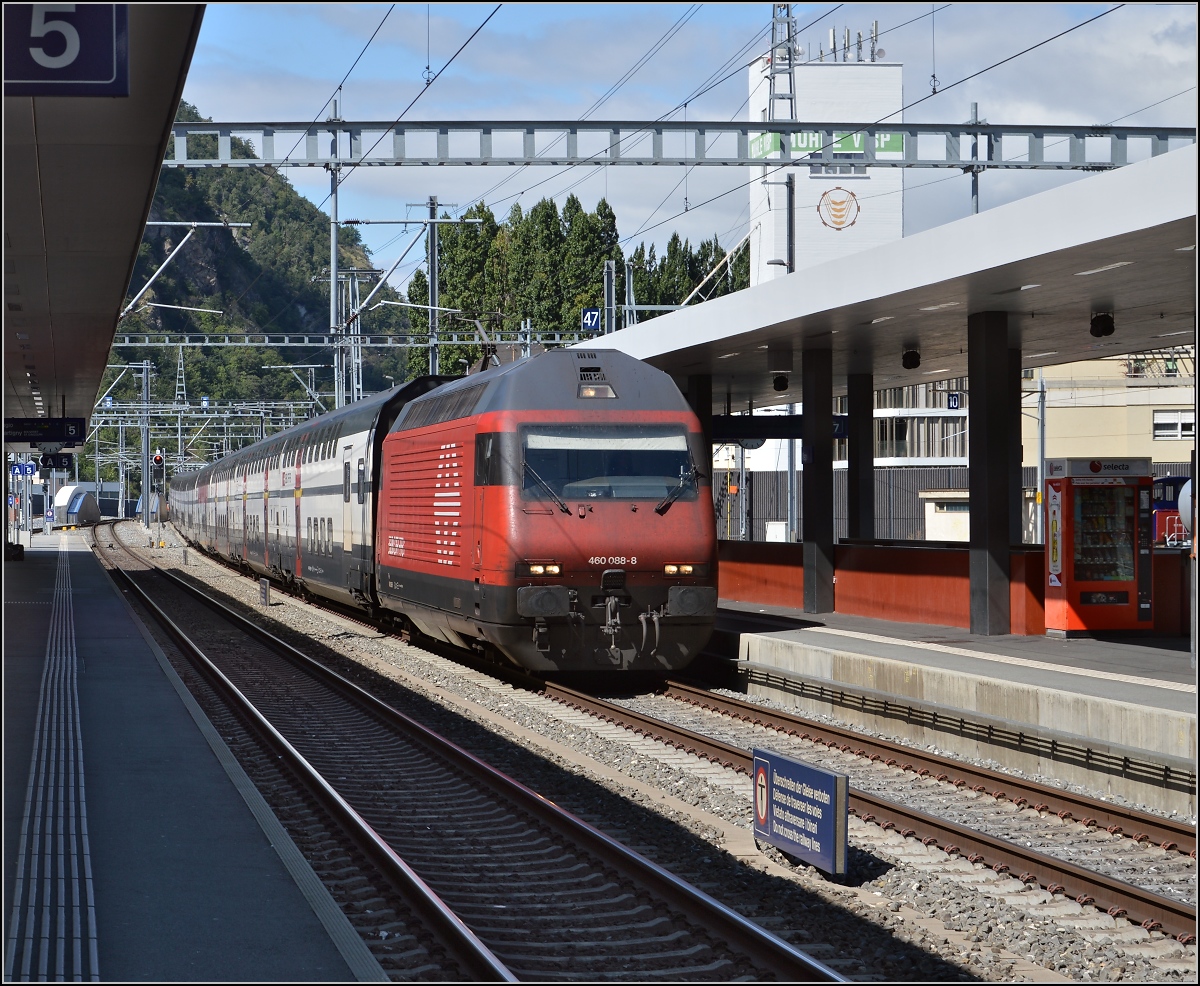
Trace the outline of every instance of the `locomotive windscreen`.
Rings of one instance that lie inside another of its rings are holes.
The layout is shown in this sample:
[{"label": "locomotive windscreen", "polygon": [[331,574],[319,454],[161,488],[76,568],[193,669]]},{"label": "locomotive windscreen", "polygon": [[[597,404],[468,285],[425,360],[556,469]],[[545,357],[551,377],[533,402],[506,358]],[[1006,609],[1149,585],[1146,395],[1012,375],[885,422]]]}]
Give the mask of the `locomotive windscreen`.
[{"label": "locomotive windscreen", "polygon": [[532,425],[521,429],[525,468],[523,472],[523,495],[530,499],[563,498],[661,499],[683,483],[684,487],[677,499],[694,499],[697,494],[686,432],[682,427],[623,425]]}]

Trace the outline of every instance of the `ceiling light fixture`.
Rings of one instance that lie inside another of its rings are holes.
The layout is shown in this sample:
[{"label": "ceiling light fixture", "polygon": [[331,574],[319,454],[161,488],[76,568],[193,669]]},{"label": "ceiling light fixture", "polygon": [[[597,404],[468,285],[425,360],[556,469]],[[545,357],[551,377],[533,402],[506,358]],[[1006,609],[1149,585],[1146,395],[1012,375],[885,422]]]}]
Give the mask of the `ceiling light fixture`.
[{"label": "ceiling light fixture", "polygon": [[1043,285],[1039,284],[1029,284],[1020,286],[1020,291],[1025,291],[1039,288]]},{"label": "ceiling light fixture", "polygon": [[1116,262],[1104,266],[1080,272],[1076,272],[1075,276],[1085,276],[1107,271],[1126,266],[1132,265],[1135,262]]},{"label": "ceiling light fixture", "polygon": [[1194,331],[1190,329],[1182,330],[1156,335],[1155,338],[1164,338],[1173,337],[1181,335],[1190,335]]},{"label": "ceiling light fixture", "polygon": [[717,357],[720,359],[725,359],[740,355],[740,352],[733,352]]},{"label": "ceiling light fixture", "polygon": [[961,304],[958,302],[948,302],[937,305],[919,308],[922,311],[940,311],[952,307],[956,307]]},{"label": "ceiling light fixture", "polygon": [[1179,248],[1176,248],[1175,252],[1190,252],[1195,250],[1195,244]]},{"label": "ceiling light fixture", "polygon": [[870,324],[877,324],[894,318],[894,316],[885,316],[873,319]]},{"label": "ceiling light fixture", "polygon": [[1052,355],[1056,355],[1058,351],[1048,351],[1040,353],[1027,355],[1025,358],[1028,359],[1033,359],[1051,356]]},{"label": "ceiling light fixture", "polygon": [[1109,312],[1098,312],[1092,316],[1089,330],[1091,335],[1098,338],[1112,335],[1115,330],[1115,321],[1113,313]]}]

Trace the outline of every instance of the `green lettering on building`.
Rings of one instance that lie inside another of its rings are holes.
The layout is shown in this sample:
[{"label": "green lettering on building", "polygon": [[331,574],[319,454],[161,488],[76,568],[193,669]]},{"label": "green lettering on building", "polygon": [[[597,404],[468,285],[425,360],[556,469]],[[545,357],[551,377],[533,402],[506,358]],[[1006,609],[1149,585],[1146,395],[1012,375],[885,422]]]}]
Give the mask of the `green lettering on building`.
[{"label": "green lettering on building", "polygon": [[[831,146],[823,147],[821,132],[797,132],[789,135],[789,146],[793,156],[820,154],[824,151],[837,154],[863,154],[866,135],[860,132],[833,132]],[[763,158],[771,154],[780,152],[782,143],[780,134],[758,134],[750,139],[749,150],[752,157]],[[904,154],[904,133],[875,133],[875,154]]]}]

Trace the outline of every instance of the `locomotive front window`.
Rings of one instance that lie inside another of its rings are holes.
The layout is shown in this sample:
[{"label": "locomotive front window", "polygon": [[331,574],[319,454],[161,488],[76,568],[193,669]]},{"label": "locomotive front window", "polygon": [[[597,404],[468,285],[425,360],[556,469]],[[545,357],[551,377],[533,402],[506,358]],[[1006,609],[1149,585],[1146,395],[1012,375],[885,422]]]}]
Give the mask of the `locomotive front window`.
[{"label": "locomotive front window", "polygon": [[625,425],[594,426],[534,425],[521,429],[524,461],[522,488],[526,499],[590,499],[659,500],[683,486],[676,499],[696,499],[696,483],[686,432],[682,427]]}]

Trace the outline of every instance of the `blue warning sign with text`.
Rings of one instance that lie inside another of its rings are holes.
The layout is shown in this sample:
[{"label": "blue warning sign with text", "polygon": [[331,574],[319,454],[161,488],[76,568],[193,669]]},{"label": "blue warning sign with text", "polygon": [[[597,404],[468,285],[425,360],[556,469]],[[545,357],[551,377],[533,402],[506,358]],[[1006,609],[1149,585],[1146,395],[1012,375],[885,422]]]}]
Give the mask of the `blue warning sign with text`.
[{"label": "blue warning sign with text", "polygon": [[769,750],[754,749],[753,753],[754,817],[755,838],[772,845],[829,874],[844,875],[847,867],[848,795],[848,776],[812,766]]}]

